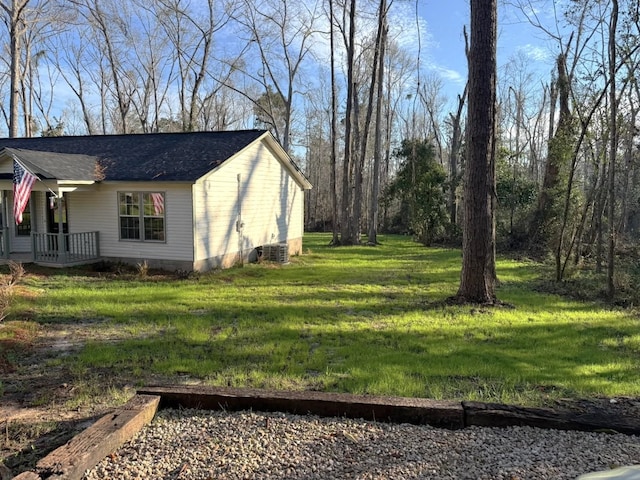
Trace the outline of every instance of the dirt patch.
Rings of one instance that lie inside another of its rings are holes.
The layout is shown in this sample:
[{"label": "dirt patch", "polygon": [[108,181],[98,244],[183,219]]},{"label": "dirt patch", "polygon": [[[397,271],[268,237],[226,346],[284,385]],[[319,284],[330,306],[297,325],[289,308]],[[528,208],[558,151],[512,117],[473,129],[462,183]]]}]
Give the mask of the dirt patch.
[{"label": "dirt patch", "polygon": [[99,384],[103,390],[111,388],[125,394],[109,396],[96,392],[92,395],[86,391],[87,379],[81,379],[67,368],[61,358],[78,352],[89,339],[99,340],[100,330],[95,328],[98,320],[85,323],[36,325],[30,322],[9,322],[0,324],[0,430],[0,464],[4,463],[14,475],[34,467],[37,461],[51,451],[66,442],[77,433],[108,411],[124,401],[126,393],[133,394],[133,388],[103,372]]},{"label": "dirt patch", "polygon": [[[144,379],[128,377],[125,372],[104,368],[81,372],[71,370],[65,358],[79,353],[87,342],[115,342],[129,336],[106,318],[86,318],[79,321],[60,319],[44,324],[34,321],[32,313],[27,309],[20,313],[21,321],[0,321],[0,466],[7,466],[13,475],[32,469],[38,460],[67,441],[103,415],[126,402],[135,392],[135,384],[167,384],[170,380],[148,376]],[[104,264],[89,270],[79,270],[86,281],[100,281],[106,278],[139,278],[139,272],[133,269]],[[48,277],[60,273],[32,265],[25,281],[32,277],[45,284]],[[15,285],[15,293],[28,300],[41,294],[42,290]],[[144,280],[163,282],[176,277],[166,272],[148,271]],[[0,468],[0,479],[4,474]]]}]

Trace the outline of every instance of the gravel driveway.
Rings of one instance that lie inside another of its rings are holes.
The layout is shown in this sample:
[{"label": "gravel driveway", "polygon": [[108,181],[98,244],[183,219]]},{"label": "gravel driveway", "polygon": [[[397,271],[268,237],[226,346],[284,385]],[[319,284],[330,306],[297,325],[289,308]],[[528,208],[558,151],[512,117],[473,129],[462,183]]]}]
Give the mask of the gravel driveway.
[{"label": "gravel driveway", "polygon": [[272,413],[177,410],[160,410],[153,422],[134,439],[86,474],[85,479],[244,479],[495,479],[503,480],[546,479],[574,479],[584,473],[640,463],[640,437],[618,434],[549,430],[526,427],[492,428],[474,427],[452,431],[423,426]]}]

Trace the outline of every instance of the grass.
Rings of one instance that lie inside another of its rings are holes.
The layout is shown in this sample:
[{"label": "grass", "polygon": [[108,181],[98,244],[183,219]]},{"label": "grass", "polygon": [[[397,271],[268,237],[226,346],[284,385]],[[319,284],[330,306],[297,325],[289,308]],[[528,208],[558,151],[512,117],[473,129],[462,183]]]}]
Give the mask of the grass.
[{"label": "grass", "polygon": [[461,399],[539,405],[559,397],[640,396],[640,322],[632,310],[610,309],[596,303],[583,302],[533,290],[541,270],[536,264],[504,259],[498,260],[499,298],[515,308],[446,305],[443,301],[457,291],[461,260],[460,250],[426,248],[398,236],[380,236],[380,247],[328,248],[329,237],[320,233],[305,236],[305,253],[284,266],[263,263],[181,279],[145,275],[97,276],[78,270],[27,276],[12,308],[12,319],[30,319],[43,326],[85,323],[93,338],[78,354],[59,359],[88,390],[99,390],[106,376],[122,376],[140,385],[159,381],[299,390],[303,389],[446,399]]}]

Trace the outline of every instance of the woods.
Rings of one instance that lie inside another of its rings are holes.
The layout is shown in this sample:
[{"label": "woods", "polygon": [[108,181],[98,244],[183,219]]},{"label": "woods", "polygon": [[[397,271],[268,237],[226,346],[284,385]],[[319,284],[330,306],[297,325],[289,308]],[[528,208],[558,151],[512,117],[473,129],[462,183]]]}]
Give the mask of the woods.
[{"label": "woods", "polygon": [[[621,289],[633,290],[639,282],[630,267],[640,259],[637,242],[640,231],[640,201],[637,118],[640,107],[640,88],[635,74],[640,58],[640,5],[634,0],[576,0],[553,8],[544,0],[513,0],[481,3],[482,12],[496,11],[488,23],[474,25],[472,4],[467,40],[468,78],[454,85],[425,62],[429,27],[418,16],[417,7],[391,0],[314,0],[302,3],[283,0],[196,2],[181,0],[1,0],[4,75],[0,77],[1,130],[8,136],[83,135],[268,128],[304,171],[314,187],[306,200],[305,223],[308,231],[331,231],[333,245],[376,244],[378,232],[404,233],[425,244],[462,245],[466,253],[472,251],[470,234],[483,231],[484,253],[467,255],[464,261],[481,258],[484,279],[495,276],[492,251],[513,251],[554,263],[556,283],[584,272],[596,274],[611,301]],[[496,49],[501,41],[493,32],[503,16],[533,27],[547,50],[543,68],[520,50],[507,58],[480,59],[473,36],[488,32],[487,46]],[[482,301],[494,300],[492,279],[483,285],[483,295],[466,295]],[[477,134],[490,139],[486,152],[480,152]],[[474,70],[477,60],[480,66],[494,65],[488,73]]]}]

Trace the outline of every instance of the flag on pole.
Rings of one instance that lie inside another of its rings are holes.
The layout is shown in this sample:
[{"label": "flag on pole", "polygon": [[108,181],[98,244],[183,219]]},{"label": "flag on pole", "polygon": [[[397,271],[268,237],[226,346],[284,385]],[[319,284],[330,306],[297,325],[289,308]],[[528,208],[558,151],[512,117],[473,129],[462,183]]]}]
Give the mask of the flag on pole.
[{"label": "flag on pole", "polygon": [[154,212],[156,216],[161,216],[164,212],[164,195],[161,193],[152,193],[150,194],[154,207]]},{"label": "flag on pole", "polygon": [[14,205],[14,217],[17,225],[21,224],[23,219],[22,215],[28,203],[33,185],[37,179],[37,177],[25,169],[21,164],[14,160],[13,167],[13,183]]}]

